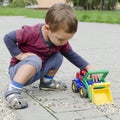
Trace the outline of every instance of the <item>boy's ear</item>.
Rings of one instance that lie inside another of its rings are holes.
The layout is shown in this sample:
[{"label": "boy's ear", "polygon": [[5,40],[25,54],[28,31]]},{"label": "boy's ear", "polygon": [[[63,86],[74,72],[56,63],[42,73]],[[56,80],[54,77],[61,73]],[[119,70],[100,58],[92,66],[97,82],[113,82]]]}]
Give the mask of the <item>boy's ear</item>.
[{"label": "boy's ear", "polygon": [[45,24],[45,30],[49,30],[49,25]]}]

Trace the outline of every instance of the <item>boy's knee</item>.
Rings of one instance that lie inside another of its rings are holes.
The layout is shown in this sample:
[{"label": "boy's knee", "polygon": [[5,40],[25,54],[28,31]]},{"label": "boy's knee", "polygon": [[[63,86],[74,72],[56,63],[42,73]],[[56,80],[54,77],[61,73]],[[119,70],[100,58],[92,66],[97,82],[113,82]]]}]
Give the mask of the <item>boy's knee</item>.
[{"label": "boy's knee", "polygon": [[63,61],[63,55],[60,53],[56,53],[54,57],[55,59],[55,65],[58,69],[60,67]]},{"label": "boy's knee", "polygon": [[40,70],[42,65],[42,61],[41,58],[36,55],[32,55],[34,56],[30,56],[25,59],[26,63],[31,65],[35,67],[38,72]]},{"label": "boy's knee", "polygon": [[62,64],[63,60],[63,55],[60,53],[55,54],[57,55],[57,60],[58,64]]}]

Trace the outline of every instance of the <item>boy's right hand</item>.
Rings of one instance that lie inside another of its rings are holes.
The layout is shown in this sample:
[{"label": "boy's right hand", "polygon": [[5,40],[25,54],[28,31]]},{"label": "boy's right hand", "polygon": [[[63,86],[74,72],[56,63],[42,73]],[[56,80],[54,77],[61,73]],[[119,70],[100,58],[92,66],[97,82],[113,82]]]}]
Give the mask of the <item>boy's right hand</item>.
[{"label": "boy's right hand", "polygon": [[15,56],[15,58],[21,61],[25,59],[26,57],[35,55],[37,54],[31,53],[20,53],[19,55]]}]

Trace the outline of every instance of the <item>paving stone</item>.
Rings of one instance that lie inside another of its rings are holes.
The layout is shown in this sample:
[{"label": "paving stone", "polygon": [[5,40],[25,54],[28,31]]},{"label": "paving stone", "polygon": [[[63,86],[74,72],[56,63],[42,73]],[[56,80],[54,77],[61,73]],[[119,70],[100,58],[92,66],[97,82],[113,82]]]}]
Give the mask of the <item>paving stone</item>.
[{"label": "paving stone", "polygon": [[119,109],[120,107],[120,99],[116,99],[113,101],[116,103],[116,107],[117,105]]},{"label": "paving stone", "polygon": [[33,120],[40,120],[40,119],[44,120],[48,119],[49,120],[56,120],[56,119],[53,114],[52,116],[51,113],[49,113],[45,108],[44,110],[44,106],[43,108],[39,103],[35,101],[29,96],[27,96],[24,92],[23,94],[24,98],[28,100],[26,101],[29,101],[29,107],[25,109],[16,110],[15,113],[16,115],[17,113],[17,118],[20,120],[30,120],[28,119]]},{"label": "paving stone", "polygon": [[106,117],[96,117],[94,118],[81,119],[74,119],[77,120],[112,120],[110,118]]},{"label": "paving stone", "polygon": [[68,120],[66,119],[71,120],[83,120],[83,119],[82,115],[79,114],[75,112],[61,112],[63,113],[59,112],[61,113],[55,113],[55,116],[60,120]]},{"label": "paving stone", "polygon": [[96,116],[96,118],[99,117],[106,115],[105,114],[105,113],[97,109],[87,109],[89,110],[77,111],[77,113],[79,113],[85,118],[95,118]]},{"label": "paving stone", "polygon": [[107,116],[112,120],[119,120],[120,118],[120,112],[119,114]]}]

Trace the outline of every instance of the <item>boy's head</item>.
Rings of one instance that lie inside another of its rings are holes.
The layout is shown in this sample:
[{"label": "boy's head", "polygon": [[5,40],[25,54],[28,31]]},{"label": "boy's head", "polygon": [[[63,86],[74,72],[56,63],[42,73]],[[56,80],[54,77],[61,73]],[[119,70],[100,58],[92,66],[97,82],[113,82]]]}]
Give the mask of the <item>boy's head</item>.
[{"label": "boy's head", "polygon": [[61,29],[63,29],[65,32],[70,33],[75,33],[77,31],[77,27],[78,23],[77,18],[74,12],[74,11],[71,6],[70,6],[66,4],[59,3],[54,5],[50,8],[49,9],[46,15],[45,21],[47,25],[49,25],[50,30],[53,32],[55,32]]},{"label": "boy's head", "polygon": [[78,23],[77,18],[72,7],[66,4],[58,3],[60,4],[56,4],[51,7],[48,11],[46,15],[45,22],[46,22],[45,27],[45,31],[46,31],[45,33],[47,37],[47,39],[53,43],[54,45],[59,46],[64,45],[69,39],[73,37],[74,34],[77,30]]}]

